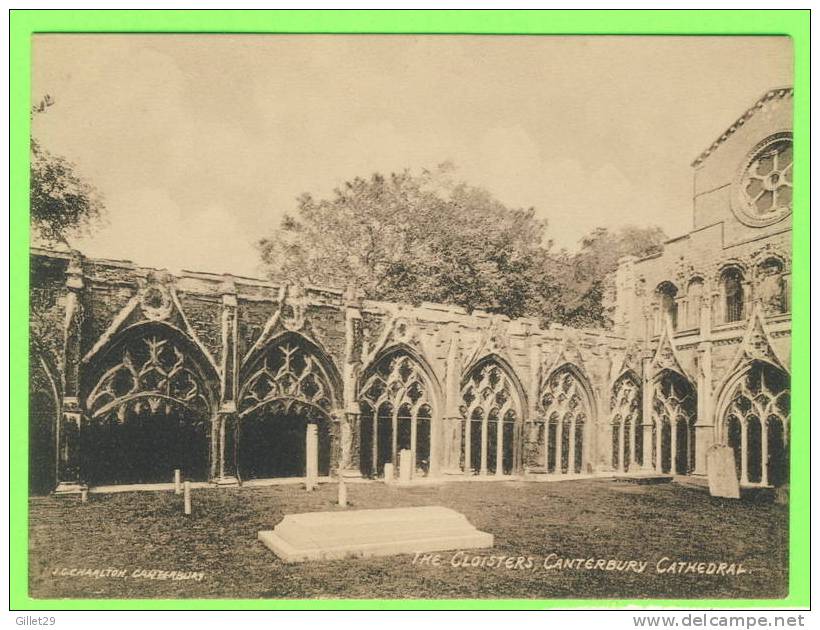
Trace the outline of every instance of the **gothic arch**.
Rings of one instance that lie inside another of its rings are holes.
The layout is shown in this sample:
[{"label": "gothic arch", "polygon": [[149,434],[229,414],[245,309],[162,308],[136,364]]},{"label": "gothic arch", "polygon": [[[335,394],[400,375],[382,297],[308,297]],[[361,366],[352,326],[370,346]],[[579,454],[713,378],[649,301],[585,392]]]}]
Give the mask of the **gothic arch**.
[{"label": "gothic arch", "polygon": [[548,473],[559,474],[571,474],[583,472],[591,460],[588,450],[589,437],[594,428],[597,416],[597,410],[592,388],[588,379],[578,367],[571,363],[563,363],[552,370],[543,380],[541,385],[538,406],[545,422],[543,440],[545,445],[544,464]]},{"label": "gothic arch", "polygon": [[521,428],[526,407],[526,399],[521,384],[508,362],[493,352],[473,363],[464,373],[461,388],[461,403],[460,408],[462,416],[461,455],[462,471],[483,474],[492,473],[496,475],[512,474],[520,468],[521,452]]},{"label": "gothic arch", "polygon": [[84,371],[81,386],[81,401],[87,417],[81,436],[82,467],[85,477],[92,483],[142,483],[170,481],[175,468],[180,468],[187,479],[208,479],[213,446],[212,425],[217,403],[218,374],[193,339],[167,322],[141,322],[120,331],[95,353]]},{"label": "gothic arch", "polygon": [[743,484],[780,485],[788,480],[790,420],[790,378],[788,372],[771,362],[754,358],[744,363],[724,382],[717,400],[716,437],[717,442],[727,444],[735,449],[738,478]]},{"label": "gothic arch", "polygon": [[625,472],[642,461],[643,447],[641,379],[633,369],[627,369],[620,374],[613,384],[611,392],[610,421],[612,432],[612,468],[621,472]]},{"label": "gothic arch", "polygon": [[651,451],[656,471],[671,474],[688,474],[694,469],[695,455],[695,445],[694,427],[697,411],[697,389],[690,379],[676,369],[663,368],[651,379],[652,393],[652,449],[644,445],[644,459]]},{"label": "gothic arch", "polygon": [[307,469],[307,452],[306,439],[309,425],[315,425],[318,441],[318,470],[320,475],[328,476],[333,465],[335,433],[334,412],[341,407],[341,377],[329,356],[314,342],[296,331],[286,331],[270,339],[250,356],[240,370],[240,383],[237,405],[239,420],[237,428],[237,469],[241,479],[292,477],[305,476]]},{"label": "gothic arch", "polygon": [[288,331],[273,337],[244,362],[240,370],[237,403],[240,417],[248,414],[263,406],[279,401],[287,411],[294,405],[313,408],[330,416],[334,410],[341,406],[342,378],[331,358],[319,345],[298,332]]},{"label": "gothic arch", "polygon": [[436,432],[441,404],[441,388],[429,366],[418,353],[404,343],[398,343],[382,350],[363,372],[357,397],[360,407],[360,465],[364,475],[377,476],[384,474],[384,466],[389,463],[396,467],[399,463],[399,451],[407,449],[411,454],[412,475],[428,475],[435,446]]}]

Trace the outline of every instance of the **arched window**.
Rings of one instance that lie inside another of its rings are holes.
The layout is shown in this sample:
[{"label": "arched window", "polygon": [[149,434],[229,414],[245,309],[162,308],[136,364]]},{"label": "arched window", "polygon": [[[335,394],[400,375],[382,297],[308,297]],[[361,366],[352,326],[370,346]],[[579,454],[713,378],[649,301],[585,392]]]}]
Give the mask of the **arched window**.
[{"label": "arched window", "polygon": [[587,393],[576,371],[567,364],[554,371],[545,384],[541,398],[541,408],[547,421],[545,459],[547,472],[553,474],[571,474],[583,472],[585,466],[583,443],[585,436],[585,426],[590,417],[590,405]]},{"label": "arched window", "polygon": [[787,312],[787,294],[785,278],[783,276],[783,263],[776,258],[769,258],[758,264],[757,275],[756,292],[762,303],[764,311],[767,315],[775,315]]},{"label": "arched window", "polygon": [[700,315],[702,304],[704,284],[702,278],[697,277],[692,279],[689,283],[687,290],[687,328],[700,328]]},{"label": "arched window", "polygon": [[738,381],[731,392],[723,423],[723,440],[735,450],[738,477],[743,484],[779,485],[788,482],[788,443],[790,412],[790,400],[789,379],[786,373],[770,364],[755,361]]},{"label": "arched window", "polygon": [[641,393],[639,381],[636,375],[630,371],[622,375],[616,382],[613,388],[611,399],[612,419],[612,469],[622,472],[628,471],[642,460]]},{"label": "arched window", "polygon": [[741,271],[734,267],[730,267],[721,274],[721,280],[724,296],[724,319],[725,323],[740,321],[744,318],[744,300],[743,275]]},{"label": "arched window", "polygon": [[485,474],[508,475],[514,472],[516,456],[516,426],[520,418],[520,400],[510,377],[495,361],[489,360],[478,364],[472,369],[462,389],[462,416],[464,420],[464,434],[462,444],[462,457],[465,472]]},{"label": "arched window", "polygon": [[665,327],[665,320],[668,316],[671,321],[673,330],[677,329],[678,309],[676,298],[678,291],[676,286],[670,282],[666,281],[657,286],[656,292],[659,302],[660,311],[659,331]]},{"label": "arched window", "polygon": [[360,400],[362,410],[361,421],[362,425],[360,451],[362,470],[374,476],[384,475],[384,464],[391,463],[397,468],[399,464],[399,452],[404,449],[410,449],[413,475],[426,475],[429,471],[431,447],[432,422],[434,414],[429,382],[423,370],[416,360],[403,350],[397,350],[382,357],[366,375],[361,389]]},{"label": "arched window", "polygon": [[86,404],[89,421],[81,434],[84,471],[91,484],[169,482],[178,468],[188,480],[208,480],[211,431],[211,414],[214,405],[212,387],[214,383],[192,343],[185,338],[162,326],[145,325],[128,331],[88,370],[89,388]]},{"label": "arched window", "polygon": [[307,454],[306,439],[309,425],[315,425],[318,439],[318,470],[320,475],[329,475],[332,467],[332,423],[330,415],[333,405],[336,380],[311,344],[295,333],[290,333],[268,345],[251,365],[252,372],[245,378],[238,397],[239,427],[237,460],[239,473],[243,479],[264,478],[299,477],[307,473]]},{"label": "arched window", "polygon": [[680,374],[671,370],[664,370],[655,383],[652,420],[653,426],[655,467],[658,472],[676,474],[688,474],[694,468],[695,454],[694,426],[696,418],[696,395],[694,389],[687,379]]}]

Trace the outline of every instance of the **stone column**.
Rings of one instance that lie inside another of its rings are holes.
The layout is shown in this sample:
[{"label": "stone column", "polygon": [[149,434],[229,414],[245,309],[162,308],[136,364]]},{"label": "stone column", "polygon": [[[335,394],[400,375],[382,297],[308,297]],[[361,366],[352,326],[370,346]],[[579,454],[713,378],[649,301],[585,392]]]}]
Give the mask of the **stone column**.
[{"label": "stone column", "polygon": [[555,448],[556,474],[562,474],[563,466],[562,468],[563,456],[563,442],[564,420],[563,418],[559,418],[556,427],[556,443]]},{"label": "stone column", "polygon": [[487,475],[487,458],[488,436],[488,419],[486,415],[482,418],[481,427],[481,447],[480,470],[481,475]]},{"label": "stone column", "polygon": [[83,318],[82,297],[84,282],[81,257],[78,252],[73,252],[66,271],[65,319],[63,325],[63,353],[64,381],[62,409],[57,435],[57,486],[54,494],[63,494],[80,492],[86,487],[82,477],[81,462],[82,458],[80,440],[83,422],[83,416],[79,400],[80,365],[81,359],[81,333]]},{"label": "stone column", "polygon": [[568,461],[568,467],[567,474],[575,474],[575,457],[576,423],[574,418],[573,421],[569,424]]},{"label": "stone column", "polygon": [[[711,342],[705,341],[698,344],[697,355],[698,370],[696,387],[697,403],[697,414],[695,424],[695,465],[693,475],[707,475],[706,454],[714,442],[721,439],[715,435],[716,420],[712,392],[712,363]],[[700,320],[704,323],[705,316]],[[707,312],[707,307],[702,310]]]},{"label": "stone column", "polygon": [[620,472],[625,472],[626,468],[624,460],[624,447],[625,445],[623,420],[618,426],[618,465],[617,470]]},{"label": "stone column", "polygon": [[464,446],[464,452],[465,456],[464,463],[464,473],[472,473],[471,467],[472,455],[471,451],[472,441],[471,433],[472,429],[472,420],[468,418],[464,420],[465,425]]},{"label": "stone column", "polygon": [[651,366],[651,358],[644,357],[642,363],[642,385],[641,389],[642,403],[642,423],[643,437],[642,468],[646,471],[651,470],[656,466],[656,462],[652,460],[653,438],[652,434],[653,424],[653,420],[652,399],[654,394],[653,389],[653,384],[650,376]]},{"label": "stone column", "polygon": [[221,485],[235,485],[239,483],[237,467],[237,433],[239,429],[236,402],[238,390],[237,331],[238,327],[237,316],[237,291],[233,278],[226,274],[221,286],[222,300],[221,326],[222,330],[222,347],[220,397],[220,404],[213,427],[215,433],[211,441],[216,446],[210,473],[212,482]]},{"label": "stone column", "polygon": [[748,476],[748,432],[746,423],[744,420],[741,424],[741,478],[740,480],[741,484],[748,484],[749,481]]},{"label": "stone column", "polygon": [[450,341],[446,363],[444,390],[445,399],[444,404],[445,408],[442,421],[444,426],[444,438],[442,447],[443,471],[445,475],[461,475],[467,472],[469,468],[469,440],[464,444],[465,462],[463,471],[460,464],[463,438],[462,421],[469,426],[469,420],[462,420],[460,409],[461,399],[461,360],[459,347],[460,343],[458,329],[455,324],[449,324],[448,329]]},{"label": "stone column", "polygon": [[671,427],[670,434],[670,439],[671,443],[670,448],[670,472],[673,476],[677,474],[677,428],[679,421],[676,419],[672,419],[670,426]]},{"label": "stone column", "polygon": [[495,472],[496,476],[503,476],[503,465],[504,445],[503,440],[504,434],[503,430],[505,425],[501,417],[497,423],[496,456],[496,470]]},{"label": "stone column", "polygon": [[[343,411],[339,412],[340,425],[339,430],[340,441],[338,470],[345,478],[361,478],[360,462],[363,455],[360,451],[361,429],[361,410],[357,399],[358,381],[363,341],[360,297],[355,287],[348,287],[345,298],[345,361],[343,367]],[[373,458],[373,470],[376,471],[377,427],[377,410],[374,410],[373,445],[373,454],[367,454]]]}]

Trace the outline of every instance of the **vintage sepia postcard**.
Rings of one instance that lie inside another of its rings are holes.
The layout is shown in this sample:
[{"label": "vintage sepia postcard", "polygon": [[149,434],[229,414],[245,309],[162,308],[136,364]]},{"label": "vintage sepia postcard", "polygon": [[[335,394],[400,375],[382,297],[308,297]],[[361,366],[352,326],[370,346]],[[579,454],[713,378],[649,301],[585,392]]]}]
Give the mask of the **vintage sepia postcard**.
[{"label": "vintage sepia postcard", "polygon": [[701,35],[575,34],[549,28],[549,11],[532,16],[537,33],[498,32],[489,13],[482,29],[391,27],[358,33],[352,17],[334,33],[276,26],[276,19],[302,19],[288,12],[225,33],[217,26],[136,33],[99,28],[32,29],[23,144],[31,181],[16,212],[26,233],[24,290],[27,371],[17,379],[26,403],[13,412],[18,492],[25,571],[18,586],[20,608],[109,601],[115,607],[241,608],[254,599],[275,606],[424,607],[446,599],[473,608],[637,605],[798,607],[807,604],[807,349],[796,344],[807,336],[807,232],[807,128],[795,67],[805,64],[805,42],[786,27],[803,15],[772,11],[773,34]]}]

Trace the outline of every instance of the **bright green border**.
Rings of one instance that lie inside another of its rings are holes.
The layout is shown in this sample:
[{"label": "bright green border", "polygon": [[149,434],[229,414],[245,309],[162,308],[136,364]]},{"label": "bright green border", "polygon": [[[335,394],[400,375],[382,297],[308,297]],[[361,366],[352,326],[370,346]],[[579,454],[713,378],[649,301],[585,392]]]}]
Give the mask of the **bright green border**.
[{"label": "bright green border", "polygon": [[[10,347],[10,464],[10,607],[16,610],[117,609],[512,609],[662,607],[674,608],[804,608],[809,606],[809,188],[809,10],[620,10],[616,11],[426,10],[216,11],[14,10],[10,17]],[[793,406],[792,453],[790,540],[790,596],[783,600],[272,600],[33,600],[27,595],[27,445],[28,189],[30,57],[31,34],[35,32],[137,32],[418,33],[569,34],[680,34],[789,35],[794,42],[795,68],[794,128],[796,159],[794,200],[792,378]]]}]

